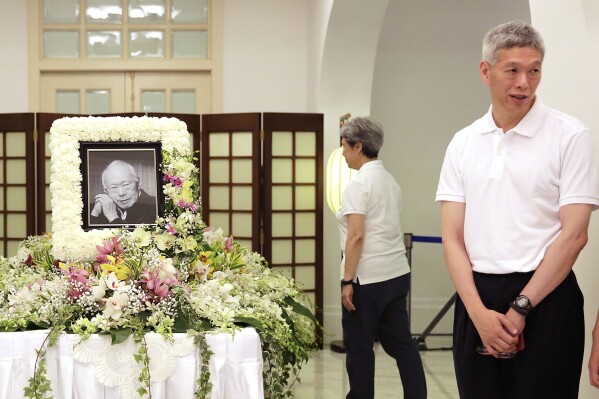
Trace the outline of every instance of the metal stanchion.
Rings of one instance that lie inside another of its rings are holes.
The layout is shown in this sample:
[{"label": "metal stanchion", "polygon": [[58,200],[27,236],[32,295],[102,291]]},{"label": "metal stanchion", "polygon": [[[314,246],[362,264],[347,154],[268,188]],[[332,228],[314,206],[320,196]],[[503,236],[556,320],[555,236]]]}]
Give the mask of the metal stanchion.
[{"label": "metal stanchion", "polygon": [[[434,328],[439,322],[455,302],[457,297],[457,293],[454,293],[439,312],[433,319],[425,329],[421,335],[413,338],[416,343],[417,343],[419,350],[426,350],[430,349],[426,346],[425,340],[430,334]],[[445,349],[450,349],[448,348],[442,348]]]},{"label": "metal stanchion", "polygon": [[[457,297],[457,293],[454,293],[445,304],[442,308],[419,336],[412,337],[418,346],[419,350],[430,350],[427,346],[425,341],[432,331],[453,305],[455,302]],[[441,243],[441,237],[417,236],[411,236],[412,240],[416,242],[435,243]],[[438,348],[441,349],[452,349],[450,348]]]}]

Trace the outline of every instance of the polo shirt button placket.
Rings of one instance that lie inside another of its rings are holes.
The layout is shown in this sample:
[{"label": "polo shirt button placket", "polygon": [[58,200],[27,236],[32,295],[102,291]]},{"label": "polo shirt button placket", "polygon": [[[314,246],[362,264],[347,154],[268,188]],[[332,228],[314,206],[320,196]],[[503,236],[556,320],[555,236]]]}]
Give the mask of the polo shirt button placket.
[{"label": "polo shirt button placket", "polygon": [[497,131],[494,143],[494,155],[492,165],[491,177],[497,179],[501,177],[503,173],[504,154],[504,150],[506,135],[501,131]]}]

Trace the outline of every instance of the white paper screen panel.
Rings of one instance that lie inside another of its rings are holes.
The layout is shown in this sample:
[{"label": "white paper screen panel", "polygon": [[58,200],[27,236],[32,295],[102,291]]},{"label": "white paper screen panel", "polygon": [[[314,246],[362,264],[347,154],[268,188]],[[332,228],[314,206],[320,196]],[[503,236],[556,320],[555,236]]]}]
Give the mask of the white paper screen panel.
[{"label": "white paper screen panel", "polygon": [[[0,255],[7,257],[16,255],[19,242],[32,234],[28,220],[34,220],[32,205],[34,203],[33,192],[28,191],[28,188],[33,186],[33,182],[27,180],[33,178],[32,171],[34,167],[33,150],[32,146],[33,140],[33,114],[2,114],[0,118]],[[20,130],[21,125],[25,129],[31,129],[31,131]],[[31,216],[27,215],[31,211]],[[26,128],[25,125],[31,126]]]},{"label": "white paper screen panel", "polygon": [[272,137],[272,266],[296,279],[306,290],[314,290],[316,285],[316,225],[315,220],[317,183],[316,156],[316,132],[298,131],[273,131]]},{"label": "white paper screen panel", "polygon": [[253,167],[254,157],[260,154],[253,154],[252,137],[252,132],[235,131],[231,132],[211,132],[208,141],[210,158],[209,163],[209,178],[210,184],[209,189],[211,209],[210,216],[210,223],[214,228],[221,227],[226,234],[232,235],[237,241],[244,240],[251,243],[253,223],[258,222],[253,220],[252,213],[253,207],[260,204],[253,204],[253,192],[254,188],[253,175]]}]

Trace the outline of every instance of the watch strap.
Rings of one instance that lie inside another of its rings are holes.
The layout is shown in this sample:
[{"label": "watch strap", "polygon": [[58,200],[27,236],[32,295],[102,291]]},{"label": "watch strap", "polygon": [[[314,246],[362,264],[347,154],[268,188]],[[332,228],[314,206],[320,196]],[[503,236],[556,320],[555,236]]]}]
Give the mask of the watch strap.
[{"label": "watch strap", "polygon": [[511,308],[521,315],[525,317],[526,317],[530,314],[531,310],[530,310],[523,308],[518,307],[514,302],[511,302],[510,305]]},{"label": "watch strap", "polygon": [[[524,316],[525,317],[529,316],[533,309],[532,305],[529,298],[523,295],[519,295],[510,303],[510,307],[516,311],[518,313]],[[519,304],[522,300],[526,305]]]},{"label": "watch strap", "polygon": [[353,280],[352,279],[348,280],[343,280],[342,278],[341,283],[342,286],[349,285],[353,284]]}]

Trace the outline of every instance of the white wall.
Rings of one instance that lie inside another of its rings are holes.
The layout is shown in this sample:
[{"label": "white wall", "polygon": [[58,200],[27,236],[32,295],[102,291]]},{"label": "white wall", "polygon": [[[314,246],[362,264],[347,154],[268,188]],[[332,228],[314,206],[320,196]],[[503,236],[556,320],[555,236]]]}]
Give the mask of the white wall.
[{"label": "white wall", "polygon": [[308,30],[308,74],[307,78],[308,82],[307,93],[307,112],[319,112],[319,107],[318,100],[321,77],[323,58],[325,40],[329,21],[330,14],[334,0],[309,0],[310,5],[308,21],[309,25]]},{"label": "white wall", "polygon": [[[557,0],[549,2],[541,0],[530,0],[532,24],[543,34],[546,47],[546,56],[543,67],[543,79],[538,92],[545,103],[578,117],[590,127],[594,134],[594,145],[596,156],[599,160],[599,114],[597,110],[599,103],[599,79],[596,66],[599,62],[599,2],[592,0]],[[579,399],[590,399],[599,397],[599,391],[589,384],[587,363],[591,341],[591,332],[599,305],[599,272],[597,268],[599,256],[599,217],[595,211],[590,227],[589,242],[577,262],[575,269],[581,288],[585,296],[585,310],[587,337]]]},{"label": "white wall", "polygon": [[312,3],[304,0],[224,0],[223,53],[223,112],[306,112],[308,104],[307,94],[308,86],[308,54],[309,18]]},{"label": "white wall", "polygon": [[[339,146],[339,117],[349,112],[354,116],[370,114],[370,99],[378,39],[380,30],[387,6],[388,0],[343,0],[334,2],[330,13],[322,59],[321,79],[318,96],[318,111],[325,114],[325,133],[324,144],[325,162],[332,151]],[[334,336],[326,335],[325,341],[342,339],[340,294],[339,283],[340,251],[338,229],[334,216],[325,203],[324,222],[324,255],[324,322],[325,332]]]},{"label": "white wall", "polygon": [[0,0],[0,37],[2,37],[2,53],[0,57],[0,113],[23,112],[29,112],[28,95],[28,54],[27,31],[27,1]]}]

